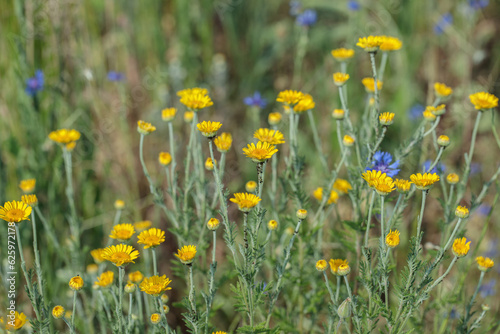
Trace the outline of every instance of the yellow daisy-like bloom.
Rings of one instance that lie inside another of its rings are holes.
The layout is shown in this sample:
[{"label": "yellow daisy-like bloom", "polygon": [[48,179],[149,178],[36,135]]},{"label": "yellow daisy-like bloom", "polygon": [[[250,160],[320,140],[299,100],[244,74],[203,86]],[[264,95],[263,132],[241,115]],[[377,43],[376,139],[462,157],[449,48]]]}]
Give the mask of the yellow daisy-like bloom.
[{"label": "yellow daisy-like bloom", "polygon": [[300,210],[297,210],[296,214],[297,218],[301,219],[305,219],[307,218],[307,214],[308,214],[307,210],[303,209],[298,209]]},{"label": "yellow daisy-like bloom", "polygon": [[305,94],[302,99],[298,101],[298,102],[293,108],[294,113],[301,113],[312,109],[315,107],[315,103],[311,95],[307,94]]},{"label": "yellow daisy-like bloom", "polygon": [[68,144],[76,141],[80,139],[81,135],[79,131],[72,129],[61,129],[54,131],[50,132],[48,136],[50,140],[51,140],[60,144]]},{"label": "yellow daisy-like bloom", "polygon": [[349,74],[338,72],[333,74],[333,80],[335,85],[339,86],[343,86],[347,81],[350,77]]},{"label": "yellow daisy-like bloom", "polygon": [[459,238],[455,239],[452,248],[453,254],[457,257],[462,257],[466,256],[470,249],[470,245],[471,241],[467,242],[466,238],[465,237],[463,238]]},{"label": "yellow daisy-like bloom", "polygon": [[122,240],[120,241],[125,241],[129,239],[135,234],[135,230],[132,224],[118,224],[113,227],[113,228],[109,237],[113,239]]},{"label": "yellow daisy-like bloom", "polygon": [[216,147],[219,152],[224,153],[229,151],[232,145],[232,135],[229,133],[224,132],[213,140],[214,143]]},{"label": "yellow daisy-like bloom", "polygon": [[197,124],[198,131],[199,130],[202,134],[202,135],[209,138],[213,138],[222,125],[222,123],[218,122],[207,121],[203,121],[203,122]]},{"label": "yellow daisy-like bloom", "polygon": [[437,144],[440,146],[445,147],[449,146],[450,142],[450,138],[448,136],[444,135],[440,135],[437,139]]},{"label": "yellow daisy-like bloom", "polygon": [[183,264],[191,264],[193,261],[197,251],[196,246],[192,245],[186,245],[179,249],[178,248],[178,253],[173,255],[175,255]]},{"label": "yellow daisy-like bloom", "polygon": [[275,220],[269,220],[268,224],[267,225],[269,230],[276,230],[278,226],[278,222]]},{"label": "yellow daisy-like bloom", "polygon": [[30,220],[29,217],[32,211],[32,207],[28,205],[22,201],[14,201],[10,202],[4,202],[4,206],[0,206],[0,218],[8,222],[18,223],[24,220]]},{"label": "yellow daisy-like bloom", "polygon": [[67,150],[68,151],[72,151],[76,146],[76,142],[70,142],[72,143],[65,144],[65,146]]},{"label": "yellow daisy-like bloom", "polygon": [[153,313],[150,318],[151,323],[155,325],[159,323],[160,323],[161,319],[161,315],[158,313]]},{"label": "yellow daisy-like bloom", "polygon": [[457,206],[455,213],[455,215],[459,218],[460,218],[464,219],[469,217],[469,209],[467,207],[463,206]]},{"label": "yellow daisy-like bloom", "polygon": [[208,220],[207,224],[207,228],[212,231],[213,231],[217,230],[220,224],[220,221],[216,218],[212,218]]},{"label": "yellow daisy-like bloom", "polygon": [[227,334],[227,332],[221,331],[216,331],[218,332],[214,332],[211,334]]},{"label": "yellow daisy-like bloom", "polygon": [[144,280],[144,275],[140,271],[136,271],[128,274],[128,280],[133,283],[137,284],[141,282],[142,282],[143,278]]},{"label": "yellow daisy-like bloom", "polygon": [[14,320],[7,318],[6,322],[5,323],[3,318],[0,318],[0,323],[4,324],[5,328],[7,332],[11,332],[16,331],[22,328],[25,324],[27,320],[26,315],[23,313],[18,313],[18,311],[15,311],[14,316]]},{"label": "yellow daisy-like bloom", "polygon": [[183,118],[186,123],[190,123],[193,120],[194,116],[194,112],[192,111],[186,111],[183,116]]},{"label": "yellow daisy-like bloom", "polygon": [[347,194],[352,188],[351,184],[347,180],[339,178],[337,179],[336,179],[333,185],[333,189],[334,189],[340,192],[340,193]]},{"label": "yellow daisy-like bloom", "polygon": [[348,261],[347,260],[337,259],[330,259],[329,262],[330,267],[331,271],[334,275],[338,275],[338,270],[341,265],[348,265]]},{"label": "yellow daisy-like bloom", "polygon": [[26,180],[21,180],[21,182],[19,184],[19,188],[25,193],[30,193],[35,189],[36,183],[36,179],[24,179]]},{"label": "yellow daisy-like bloom", "polygon": [[97,277],[97,281],[94,282],[95,285],[101,288],[106,288],[110,287],[113,283],[114,279],[114,272],[112,271],[105,271],[107,272],[103,272],[100,276]]},{"label": "yellow daisy-like bloom", "polygon": [[476,110],[482,110],[494,108],[498,106],[498,99],[495,95],[487,93],[488,92],[480,92],[473,94],[469,95],[470,102],[474,105]]},{"label": "yellow daisy-like bloom", "polygon": [[234,198],[230,198],[230,201],[237,204],[238,205],[238,209],[243,212],[248,212],[254,207],[261,201],[261,198],[260,198],[254,194],[248,193],[234,193]]},{"label": "yellow daisy-like bloom", "polygon": [[279,112],[273,112],[268,115],[268,121],[270,125],[277,125],[281,122],[282,116]]},{"label": "yellow daisy-like bloom", "polygon": [[[362,79],[362,83],[364,86],[366,91],[370,93],[374,93],[375,91],[374,79],[370,77],[367,77]],[[383,82],[378,80],[377,81],[377,90],[379,91],[381,90],[383,86]]]},{"label": "yellow daisy-like bloom", "polygon": [[162,110],[162,120],[167,122],[171,121],[175,118],[177,111],[177,109],[175,108],[167,108]]},{"label": "yellow daisy-like bloom", "polygon": [[125,205],[125,202],[122,200],[118,199],[114,202],[114,206],[116,210],[120,210],[124,209]]},{"label": "yellow daisy-like bloom", "polygon": [[385,36],[377,36],[369,35],[371,36],[364,37],[360,37],[357,44],[356,45],[362,48],[367,52],[376,52],[383,43],[385,40]]},{"label": "yellow daisy-like bloom", "polygon": [[368,170],[362,173],[362,177],[368,184],[369,188],[374,188],[376,184],[387,177],[387,175],[386,174],[381,172],[381,171],[372,170]]},{"label": "yellow daisy-like bloom", "polygon": [[385,196],[392,192],[396,187],[394,182],[393,179],[387,176],[388,177],[381,178],[376,181],[375,182],[374,187],[375,189],[379,195]]},{"label": "yellow daisy-like bloom", "polygon": [[341,264],[338,269],[337,273],[341,276],[345,276],[349,274],[351,270],[350,266],[347,264]]},{"label": "yellow daisy-like bloom", "polygon": [[437,116],[441,116],[441,115],[445,114],[446,110],[446,106],[445,104],[441,104],[435,107],[430,106],[426,108],[429,110],[435,115]]},{"label": "yellow daisy-like bloom", "polygon": [[437,116],[435,114],[428,110],[425,110],[423,113],[423,115],[424,119],[428,121],[432,121],[436,120]]},{"label": "yellow daisy-like bloom", "polygon": [[38,204],[38,200],[36,196],[37,195],[31,194],[29,195],[23,195],[21,199],[24,203],[32,207],[37,205]]},{"label": "yellow daisy-like bloom", "polygon": [[396,187],[398,192],[403,193],[408,193],[411,187],[411,182],[407,180],[401,179],[396,179],[395,182]]},{"label": "yellow daisy-like bloom", "polygon": [[177,92],[177,96],[182,97],[197,94],[206,95],[208,94],[208,90],[204,88],[200,88],[196,87],[194,88],[190,88],[181,90]]},{"label": "yellow daisy-like bloom", "polygon": [[172,161],[172,157],[170,153],[166,152],[160,152],[158,160],[160,164],[164,166],[168,166],[171,162]]},{"label": "yellow daisy-like bloom", "polygon": [[434,84],[434,89],[436,96],[440,98],[444,98],[449,96],[453,93],[453,89],[445,84],[443,83],[437,82],[435,83]]},{"label": "yellow daisy-like bloom", "polygon": [[328,266],[327,262],[323,259],[322,259],[318,261],[317,260],[316,266],[315,266],[318,271],[322,271],[321,272],[326,270]]},{"label": "yellow daisy-like bloom", "polygon": [[65,310],[63,306],[59,305],[56,305],[52,310],[52,315],[55,319],[59,319],[63,317],[64,316]]},{"label": "yellow daisy-like bloom", "polygon": [[93,264],[88,264],[86,268],[87,273],[91,275],[92,275],[98,272],[98,270],[99,266],[97,264],[91,263]]},{"label": "yellow daisy-like bloom", "polygon": [[192,93],[190,94],[186,94],[181,97],[180,102],[186,106],[188,108],[192,110],[197,111],[204,108],[209,107],[213,105],[213,102],[209,96],[205,94],[196,93]]},{"label": "yellow daisy-like bloom", "polygon": [[345,115],[345,111],[342,109],[334,109],[332,112],[332,117],[337,120],[343,120]]},{"label": "yellow daisy-like bloom", "polygon": [[304,93],[300,92],[301,91],[289,90],[284,90],[286,91],[281,91],[278,95],[276,101],[279,102],[289,105],[293,105],[299,102],[304,97]]},{"label": "yellow daisy-like bloom", "polygon": [[395,114],[390,112],[385,112],[379,115],[379,120],[382,125],[387,126],[393,124]]},{"label": "yellow daisy-like bloom", "polygon": [[453,185],[459,182],[459,175],[455,173],[452,173],[448,174],[446,179],[448,183]]},{"label": "yellow daisy-like bloom", "polygon": [[84,282],[82,278],[78,275],[70,279],[69,284],[69,286],[72,290],[77,291],[78,291],[82,289],[84,285]]},{"label": "yellow daisy-like bloom", "polygon": [[205,167],[208,171],[212,171],[214,170],[214,166],[217,165],[217,161],[216,160],[212,161],[213,160],[209,157],[208,157],[205,162]]},{"label": "yellow daisy-like bloom", "polygon": [[139,257],[139,252],[132,247],[133,246],[122,244],[117,245],[113,245],[104,249],[103,254],[104,259],[111,262],[115,265],[119,267],[123,267],[131,263],[136,263],[133,261]]},{"label": "yellow daisy-like bloom", "polygon": [[491,258],[481,256],[476,258],[476,261],[478,265],[479,270],[486,272],[487,271],[494,266],[494,262]]},{"label": "yellow daisy-like bloom", "polygon": [[323,188],[321,187],[319,187],[315,189],[313,193],[313,196],[316,200],[321,201],[323,196]]},{"label": "yellow daisy-like bloom", "polygon": [[90,252],[90,253],[95,262],[99,264],[103,262],[105,260],[103,257],[104,249],[102,248],[97,248],[99,249],[95,249],[91,251]]},{"label": "yellow daisy-like bloom", "polygon": [[245,190],[250,193],[254,192],[255,191],[257,187],[257,183],[254,181],[248,181],[245,185]]},{"label": "yellow daisy-like bloom", "polygon": [[343,138],[343,144],[347,147],[352,147],[355,142],[355,138],[349,135],[345,135]]},{"label": "yellow daisy-like bloom", "polygon": [[152,222],[148,220],[146,220],[144,221],[135,222],[134,225],[134,226],[139,232],[149,228],[152,226]]},{"label": "yellow daisy-like bloom", "polygon": [[168,286],[172,281],[164,275],[160,276],[156,275],[148,278],[144,278],[139,287],[144,292],[155,297],[159,296],[164,292],[172,288]]},{"label": "yellow daisy-like bloom", "polygon": [[338,61],[340,61],[342,62],[347,60],[353,57],[355,53],[354,49],[339,48],[331,51],[332,56]]},{"label": "yellow daisy-like bloom", "polygon": [[390,248],[393,248],[399,245],[400,241],[400,232],[397,230],[393,230],[395,231],[390,230],[390,231],[387,235],[385,241],[386,245]]},{"label": "yellow daisy-like bloom", "polygon": [[242,149],[246,156],[250,158],[255,162],[263,162],[271,158],[278,150],[274,145],[264,142],[258,141],[257,146],[253,143],[247,145],[247,148]]},{"label": "yellow daisy-like bloom", "polygon": [[[326,204],[328,205],[333,203],[337,203],[339,196],[339,195],[336,191],[332,190],[330,193],[330,196]],[[313,195],[317,200],[321,202],[323,198],[323,189],[322,187],[318,187],[313,193]]]},{"label": "yellow daisy-like bloom", "polygon": [[137,131],[141,134],[146,135],[155,131],[156,129],[156,127],[151,124],[141,120],[139,120],[137,124],[138,124]]},{"label": "yellow daisy-like bloom", "polygon": [[277,130],[273,130],[266,128],[261,128],[256,131],[255,132],[253,136],[257,139],[262,142],[266,142],[272,145],[282,144],[285,143],[283,133]]},{"label": "yellow daisy-like bloom", "polygon": [[138,244],[142,244],[144,245],[144,249],[157,247],[158,246],[165,241],[165,232],[159,229],[156,228],[152,228],[142,232],[138,235]]},{"label": "yellow daisy-like bloom", "polygon": [[383,36],[383,41],[381,45],[380,46],[380,50],[383,51],[395,51],[401,49],[402,45],[402,41],[397,38],[388,36]]},{"label": "yellow daisy-like bloom", "polygon": [[439,181],[440,177],[435,173],[428,173],[420,174],[422,173],[418,173],[416,174],[412,174],[410,177],[411,180],[419,190],[427,190],[431,188],[434,183]]}]

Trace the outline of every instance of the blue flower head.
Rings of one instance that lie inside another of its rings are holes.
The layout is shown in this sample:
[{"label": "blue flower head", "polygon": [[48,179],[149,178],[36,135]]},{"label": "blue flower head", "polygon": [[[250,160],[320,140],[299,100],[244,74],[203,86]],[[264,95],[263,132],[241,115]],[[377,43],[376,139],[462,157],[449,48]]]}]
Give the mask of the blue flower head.
[{"label": "blue flower head", "polygon": [[264,108],[267,104],[267,101],[261,96],[260,92],[256,92],[251,96],[245,97],[243,101],[245,105],[249,106],[254,107]]},{"label": "blue flower head", "polygon": [[[499,241],[498,239],[494,239],[489,242],[489,243],[487,251],[484,254],[485,257],[494,258],[498,255],[498,245]],[[480,209],[479,207],[478,210]]]},{"label": "blue flower head", "polygon": [[125,77],[124,77],[123,73],[113,71],[109,71],[107,74],[107,77],[109,81],[120,81],[124,80]]},{"label": "blue flower head", "polygon": [[495,287],[496,281],[496,279],[491,279],[486,283],[481,286],[479,290],[482,298],[486,298],[486,297],[495,295],[496,293]]},{"label": "blue flower head", "polygon": [[399,166],[400,162],[399,160],[392,162],[393,158],[391,154],[387,152],[377,151],[373,156],[372,165],[364,170],[366,171],[371,170],[380,171],[388,176],[392,178],[396,176],[400,172]]},{"label": "blue flower head", "polygon": [[445,13],[441,18],[436,24],[434,27],[434,33],[437,35],[441,35],[447,27],[453,23],[453,16],[449,13]]},{"label": "blue flower head", "polygon": [[347,4],[347,8],[352,11],[358,11],[361,7],[359,3],[357,1],[353,0],[349,0]]},{"label": "blue flower head", "polygon": [[454,306],[451,311],[449,315],[450,319],[457,319],[461,316],[460,315],[455,308]]},{"label": "blue flower head", "polygon": [[292,16],[296,16],[301,13],[302,6],[300,1],[295,1],[293,0],[289,2],[290,8],[290,15]]},{"label": "blue flower head", "polygon": [[469,7],[473,9],[474,10],[478,10],[487,7],[489,3],[489,0],[469,0],[468,3]]},{"label": "blue flower head", "polygon": [[470,168],[470,174],[471,176],[477,174],[478,174],[482,171],[482,167],[480,163],[476,163],[472,162]]},{"label": "blue flower head", "polygon": [[432,161],[430,160],[428,160],[423,163],[422,168],[424,173],[435,173],[439,175],[442,175],[446,170],[446,168],[444,164],[440,163],[437,164],[433,169],[429,171]]},{"label": "blue flower head", "polygon": [[422,117],[422,114],[425,109],[426,108],[422,105],[417,103],[418,104],[414,104],[408,111],[408,116],[410,120],[416,120]]},{"label": "blue flower head", "polygon": [[308,9],[299,14],[296,18],[296,22],[297,24],[305,27],[309,27],[315,24],[317,20],[317,14],[315,10]]},{"label": "blue flower head", "polygon": [[36,70],[35,75],[35,76],[30,78],[26,80],[26,88],[25,90],[28,95],[33,96],[37,93],[37,92],[42,90],[44,85],[44,75],[42,71],[40,70]]}]

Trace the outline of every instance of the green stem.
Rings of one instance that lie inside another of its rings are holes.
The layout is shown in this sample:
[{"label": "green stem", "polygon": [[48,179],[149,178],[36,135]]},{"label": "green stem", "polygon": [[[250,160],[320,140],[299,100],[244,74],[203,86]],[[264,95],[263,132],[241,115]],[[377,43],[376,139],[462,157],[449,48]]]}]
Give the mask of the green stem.
[{"label": "green stem", "polygon": [[320,161],[323,167],[326,172],[328,171],[328,168],[326,160],[322,150],[322,145],[321,140],[318,134],[318,131],[315,124],[314,117],[312,113],[312,110],[307,111],[313,135],[314,142],[319,155]]},{"label": "green stem", "polygon": [[123,282],[125,271],[123,267],[118,267],[119,273],[119,303],[117,306],[117,311],[119,326],[119,327],[123,332],[124,323],[122,311],[123,307]]},{"label": "green stem", "polygon": [[171,120],[169,123],[168,121],[169,136],[170,152],[172,159],[172,161],[170,167],[170,178],[172,187],[171,188],[174,206],[175,208],[177,207],[176,203],[177,193],[177,183],[175,177],[176,160],[175,155],[175,146],[173,132],[173,126]]},{"label": "green stem", "polygon": [[387,230],[388,228],[390,230],[392,227],[392,223],[398,211],[400,203],[401,203],[401,199],[402,199],[404,195],[401,193],[399,193],[398,198],[394,207],[393,212],[393,213],[389,219],[387,226]]},{"label": "green stem", "polygon": [[449,266],[443,275],[438,278],[427,290],[426,293],[428,293],[436,286],[443,281],[446,276],[448,275],[456,261],[458,260],[458,257],[456,255],[451,262]]},{"label": "green stem", "polygon": [[380,81],[383,81],[383,78],[385,70],[387,64],[388,56],[388,52],[383,52],[382,55],[381,63],[378,72],[380,77]]},{"label": "green stem", "polygon": [[54,231],[52,227],[47,221],[38,207],[39,206],[35,206],[35,210],[39,217],[42,222],[44,229],[57,250],[60,250],[60,246],[59,242],[56,237]]},{"label": "green stem", "polygon": [[[358,317],[356,308],[353,305],[352,310],[358,332],[361,333],[361,326],[359,317]],[[343,276],[344,278],[344,279],[348,293],[349,296],[353,304],[354,304],[354,300],[352,292],[350,288],[349,283],[347,279],[347,276]]]},{"label": "green stem", "polygon": [[423,190],[422,193],[422,200],[421,209],[418,222],[417,233],[417,238],[422,239],[420,235],[422,222],[423,220],[424,209],[425,207],[426,198],[428,191],[429,190]]},{"label": "green stem", "polygon": [[377,117],[377,121],[378,120],[378,116],[380,109],[379,92],[377,83],[378,83],[376,66],[375,57],[376,52],[369,52],[370,61],[371,63],[372,71],[374,82],[374,91],[375,105],[375,109]]},{"label": "green stem", "polygon": [[341,282],[341,278],[340,276],[336,276],[337,278],[336,292],[335,297],[335,303],[337,306],[339,299],[340,288]]},{"label": "green stem", "polygon": [[77,296],[77,292],[75,289],[73,296],[73,308],[71,318],[71,332],[73,333],[77,332],[75,331],[74,320],[76,309],[76,302]]},{"label": "green stem", "polygon": [[326,271],[323,271],[324,279],[325,279],[325,283],[327,287],[332,303],[332,306],[335,306],[336,304],[335,298],[327,277]]},{"label": "green stem", "polygon": [[40,294],[43,301],[43,283],[41,266],[40,262],[40,258],[37,240],[37,235],[35,217],[35,212],[33,211],[32,210],[31,215],[33,234],[33,245],[35,256],[35,263],[38,282]]},{"label": "green stem", "polygon": [[157,268],[157,261],[156,254],[156,250],[154,247],[152,248],[151,249],[153,257],[153,269],[154,271],[153,270],[154,275],[158,275],[159,274]]},{"label": "green stem", "polygon": [[129,302],[128,319],[128,324],[126,330],[127,333],[129,333],[132,325],[132,311],[133,301],[133,297],[132,293],[129,293]]},{"label": "green stem", "polygon": [[196,307],[194,297],[194,287],[193,274],[192,263],[188,265],[189,273],[189,284],[190,288],[189,295],[189,301],[193,312],[196,318]]},{"label": "green stem", "polygon": [[369,232],[371,219],[372,212],[375,196],[376,193],[375,190],[372,190],[372,192],[370,200],[368,215],[366,221],[366,228],[364,242],[364,247],[367,247],[368,243]]}]

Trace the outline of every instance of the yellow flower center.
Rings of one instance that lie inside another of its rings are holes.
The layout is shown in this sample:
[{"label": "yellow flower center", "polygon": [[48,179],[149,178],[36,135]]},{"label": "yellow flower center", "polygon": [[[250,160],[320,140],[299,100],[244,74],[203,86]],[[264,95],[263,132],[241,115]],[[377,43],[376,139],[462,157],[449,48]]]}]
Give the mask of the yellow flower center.
[{"label": "yellow flower center", "polygon": [[24,216],[24,211],[19,209],[11,209],[6,213],[6,217],[10,220],[13,221],[17,221],[21,220]]},{"label": "yellow flower center", "polygon": [[111,257],[111,261],[114,262],[126,262],[131,259],[129,254],[122,252],[116,252],[118,253],[114,253]]}]

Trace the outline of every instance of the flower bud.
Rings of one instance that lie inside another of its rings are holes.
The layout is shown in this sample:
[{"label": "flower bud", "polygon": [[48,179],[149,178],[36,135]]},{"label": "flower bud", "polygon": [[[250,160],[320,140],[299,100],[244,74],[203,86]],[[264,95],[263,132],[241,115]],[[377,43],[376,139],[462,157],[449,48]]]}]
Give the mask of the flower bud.
[{"label": "flower bud", "polygon": [[340,276],[345,276],[349,274],[351,270],[349,265],[347,264],[342,264],[338,267],[337,274]]},{"label": "flower bud", "polygon": [[307,210],[303,209],[300,209],[296,212],[297,218],[302,219],[306,219],[307,215]]},{"label": "flower bud", "polygon": [[125,285],[124,290],[125,292],[130,294],[135,292],[136,290],[136,285],[132,283],[129,283]]},{"label": "flower bud", "polygon": [[115,209],[118,210],[122,210],[125,206],[125,202],[123,200],[117,199],[114,204]]},{"label": "flower bud", "polygon": [[270,125],[277,125],[281,122],[282,116],[279,112],[272,112],[274,113],[270,113],[268,117],[268,121]]},{"label": "flower bud", "polygon": [[334,109],[332,113],[332,117],[337,120],[343,120],[345,115],[345,111],[342,109]]},{"label": "flower bud", "polygon": [[255,181],[249,181],[245,184],[245,188],[247,192],[252,193],[256,190],[257,184]]},{"label": "flower bud", "polygon": [[54,307],[52,311],[52,316],[56,319],[60,319],[64,316],[65,312],[64,306],[58,305]]},{"label": "flower bud", "polygon": [[161,319],[161,315],[159,313],[155,313],[151,315],[150,319],[152,324],[156,324],[160,323]]},{"label": "flower bud", "polygon": [[337,311],[338,314],[341,319],[349,318],[351,314],[350,306],[351,300],[349,297],[348,298],[344,300],[338,308]]},{"label": "flower bud", "polygon": [[460,218],[464,219],[469,217],[469,212],[468,208],[467,208],[463,206],[457,206],[455,213],[455,215],[459,218]]},{"label": "flower bud", "polygon": [[186,111],[183,116],[185,122],[188,123],[192,122],[192,121],[194,117],[194,112],[192,111]]},{"label": "flower bud", "polygon": [[273,231],[274,229],[275,231],[278,226],[278,222],[275,220],[269,220],[268,225],[267,225],[269,230]]},{"label": "flower bud", "polygon": [[213,231],[217,230],[220,224],[220,221],[216,218],[211,218],[207,223],[207,225],[208,229]]},{"label": "flower bud", "polygon": [[459,178],[458,174],[454,173],[451,173],[447,175],[447,179],[446,177],[448,183],[453,185],[459,182]]},{"label": "flower bud", "polygon": [[443,147],[447,147],[450,143],[450,141],[449,137],[445,135],[442,135],[438,137],[437,142],[438,145]]},{"label": "flower bud", "polygon": [[317,261],[316,265],[316,269],[321,272],[325,271],[326,270],[328,265],[327,266],[327,262],[323,259],[322,259],[318,261]]}]

